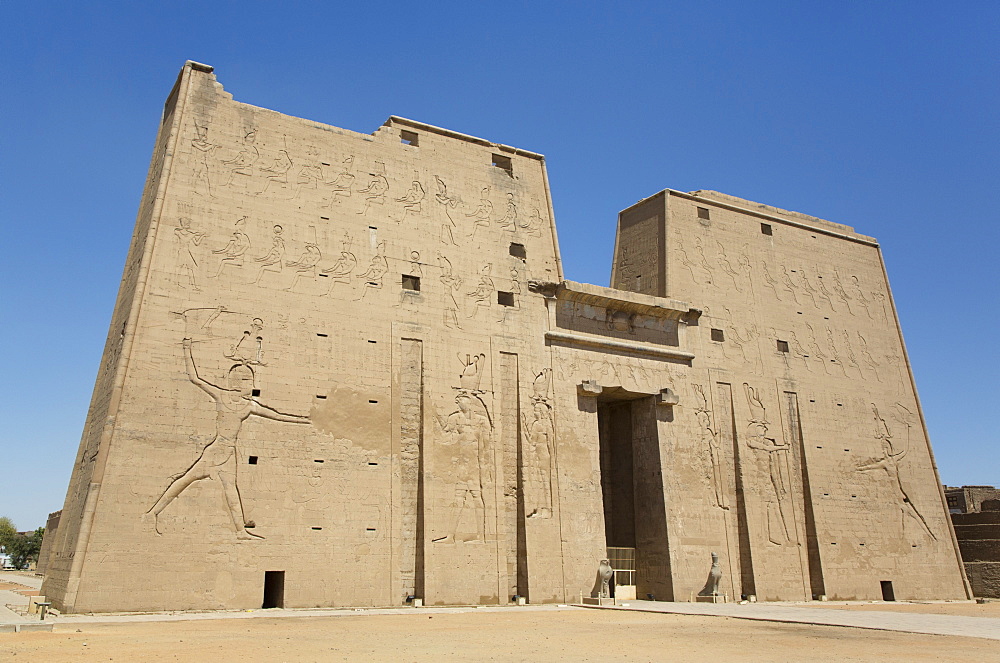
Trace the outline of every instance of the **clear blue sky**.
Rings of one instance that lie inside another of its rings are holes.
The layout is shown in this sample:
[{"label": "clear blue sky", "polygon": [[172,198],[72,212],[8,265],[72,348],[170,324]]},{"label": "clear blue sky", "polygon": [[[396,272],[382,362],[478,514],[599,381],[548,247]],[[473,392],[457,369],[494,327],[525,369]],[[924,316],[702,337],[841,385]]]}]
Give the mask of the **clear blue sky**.
[{"label": "clear blue sky", "polygon": [[163,103],[185,59],[209,63],[237,100],[357,131],[372,132],[392,113],[546,154],[567,278],[607,285],[617,210],[665,187],[684,190],[708,188],[847,224],[881,241],[943,482],[1000,485],[1000,453],[994,409],[998,408],[998,184],[1000,180],[1000,2],[752,2],[622,3],[168,2],[33,2],[0,2],[0,208],[4,245],[0,279],[1,338],[7,375],[0,385],[0,511],[24,530],[43,525],[47,513],[61,508],[90,398]]}]

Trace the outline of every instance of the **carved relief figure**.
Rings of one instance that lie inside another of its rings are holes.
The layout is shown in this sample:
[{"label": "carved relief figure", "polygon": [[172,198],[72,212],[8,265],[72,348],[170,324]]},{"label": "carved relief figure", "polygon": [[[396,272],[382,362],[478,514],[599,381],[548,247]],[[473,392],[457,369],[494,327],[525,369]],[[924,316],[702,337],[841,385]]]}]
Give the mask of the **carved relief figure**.
[{"label": "carved relief figure", "polygon": [[239,339],[232,345],[228,351],[223,353],[226,358],[251,366],[260,365],[265,365],[263,359],[263,320],[255,317],[251,322],[251,330],[245,330]]},{"label": "carved relief figure", "polygon": [[251,241],[244,231],[247,218],[245,215],[235,222],[235,229],[232,237],[224,248],[217,250],[213,250],[212,254],[220,254],[223,256],[220,260],[219,267],[214,277],[220,276],[224,267],[230,265],[238,267],[242,267],[244,263],[244,256],[251,246]]},{"label": "carved relief figure", "polygon": [[777,300],[781,302],[781,297],[778,288],[778,283],[770,274],[766,261],[761,261],[762,273],[762,277],[767,286],[771,288]]},{"label": "carved relief figure", "polygon": [[386,196],[389,189],[389,183],[386,177],[386,172],[384,163],[376,160],[373,172],[369,173],[371,179],[365,188],[358,191],[365,195],[365,203],[363,209],[357,214],[366,214],[372,205],[384,205]]},{"label": "carved relief figure", "polygon": [[518,226],[518,221],[517,208],[514,202],[514,193],[507,193],[506,196],[507,200],[506,205],[506,213],[504,217],[498,221],[498,225],[504,230],[513,232],[517,230]]},{"label": "carved relief figure", "polygon": [[313,162],[301,166],[296,176],[295,183],[295,190],[292,197],[297,198],[303,189],[310,189],[314,190],[318,189],[320,183],[324,181],[324,175],[322,166],[316,163],[318,154],[315,148],[309,148],[309,156]]},{"label": "carved relief figure", "polygon": [[766,416],[766,410],[760,398],[759,391],[744,382],[745,393],[751,413],[751,419],[748,424],[746,443],[749,448],[766,454],[770,481],[770,490],[765,490],[764,498],[767,510],[767,522],[768,538],[771,543],[781,545],[795,541],[788,526],[789,519],[786,515],[790,486],[786,473],[787,461],[785,454],[791,447],[786,443],[777,443],[775,439],[766,437],[769,425]]},{"label": "carved relief figure", "polygon": [[850,315],[855,315],[850,306],[850,298],[841,280],[838,272],[834,269],[834,275],[832,285],[835,295],[846,307]]},{"label": "carved relief figure", "polygon": [[177,262],[181,275],[178,281],[178,285],[186,287],[182,277],[186,275],[190,287],[196,291],[200,291],[196,280],[198,265],[194,253],[194,248],[200,245],[206,233],[194,231],[191,227],[191,219],[181,217],[178,225],[173,231],[177,240]]},{"label": "carved relief figure", "polygon": [[881,378],[878,372],[879,364],[874,358],[869,349],[865,337],[859,332],[856,333],[861,343],[859,350],[862,360],[875,375],[877,381],[882,382]]},{"label": "carved relief figure", "polygon": [[496,289],[493,281],[490,275],[493,264],[486,264],[481,268],[479,281],[476,289],[467,294],[473,301],[473,305],[467,317],[471,318],[474,317],[481,307],[488,310],[495,298]]},{"label": "carved relief figure", "polygon": [[875,319],[872,314],[868,299],[865,295],[857,276],[852,275],[849,280],[848,288],[853,295],[852,299],[859,303],[865,310],[868,317],[873,320]]},{"label": "carved relief figure", "polygon": [[737,292],[742,292],[742,288],[740,286],[741,275],[735,268],[729,259],[726,253],[725,248],[722,243],[717,241],[717,243],[719,250],[719,256],[718,260],[723,272],[727,274],[731,279]]},{"label": "carved relief figure", "polygon": [[207,194],[214,197],[211,187],[211,171],[209,159],[213,154],[218,146],[208,141],[208,126],[199,125],[196,121],[195,125],[196,136],[191,141],[191,145],[195,152],[194,156],[196,161],[195,170],[193,178],[195,183],[195,192],[200,194],[200,186],[203,182]]},{"label": "carved relief figure", "polygon": [[485,541],[487,530],[486,518],[493,488],[493,467],[492,422],[485,404],[481,399],[463,391],[454,398],[458,409],[443,417],[437,417],[440,428],[449,435],[444,440],[445,444],[454,446],[451,472],[455,482],[455,521],[450,538],[454,541]]},{"label": "carved relief figure", "polygon": [[357,258],[350,250],[352,243],[350,236],[345,232],[340,257],[333,266],[322,270],[321,273],[326,275],[331,281],[331,285],[325,295],[331,295],[337,283],[346,284],[351,284],[350,276],[357,265]]},{"label": "carved relief figure", "polygon": [[728,510],[729,506],[726,496],[724,477],[722,469],[722,453],[719,440],[719,432],[713,428],[711,412],[709,408],[703,386],[699,384],[692,384],[695,394],[695,413],[702,435],[702,439],[708,448],[712,471],[712,484],[714,491],[715,503],[720,509]]},{"label": "carved relief figure", "polygon": [[893,442],[893,434],[874,403],[872,407],[876,424],[874,437],[882,443],[881,456],[856,468],[861,472],[883,471],[896,496],[900,512],[899,531],[899,539],[905,538],[906,524],[908,518],[916,521],[924,532],[934,540],[938,540],[924,517],[912,502],[911,494],[900,473],[900,463],[909,451],[909,436],[910,422],[913,418],[912,413],[900,404],[895,405],[900,413],[899,418],[906,427],[906,437],[897,447]]},{"label": "carved relief figure", "polygon": [[699,284],[711,284],[712,280],[712,276],[706,265],[703,265],[697,261],[697,256],[693,254],[690,256],[684,246],[682,236],[677,234],[676,242],[680,256],[681,263],[690,271],[693,282]]},{"label": "carved relief figure", "polygon": [[451,262],[445,257],[439,253],[437,257],[442,271],[440,279],[445,288],[444,303],[444,323],[446,327],[457,329],[461,329],[458,316],[459,306],[455,295],[460,289],[462,284],[462,280],[460,276],[454,274]]},{"label": "carved relief figure", "polygon": [[293,163],[286,150],[282,149],[272,165],[261,169],[261,173],[266,173],[265,186],[258,194],[264,194],[273,182],[283,188],[288,184],[288,173],[292,167]]},{"label": "carved relief figure", "polygon": [[417,178],[418,174],[414,173],[415,179],[412,181],[411,186],[403,196],[394,200],[402,204],[403,214],[396,222],[401,222],[405,220],[407,214],[419,214],[422,210],[422,202],[426,195],[426,193],[421,183]]},{"label": "carved relief figure", "polygon": [[533,208],[527,220],[519,221],[519,227],[531,236],[541,236],[541,228],[545,223],[542,218],[538,208]]},{"label": "carved relief figure", "polygon": [[237,482],[237,444],[242,425],[251,415],[282,422],[302,424],[310,423],[308,416],[283,413],[258,402],[252,394],[254,385],[254,371],[248,364],[240,362],[231,367],[228,376],[228,386],[223,388],[206,381],[199,376],[192,353],[192,338],[185,338],[182,343],[186,368],[190,381],[213,399],[217,413],[215,437],[205,447],[196,461],[182,474],[174,479],[146,514],[152,516],[157,534],[159,515],[193,483],[206,479],[218,481],[221,486],[237,537],[245,540],[264,537],[251,533],[247,528],[252,523],[247,523]]},{"label": "carved relief figure", "polygon": [[222,161],[222,165],[228,167],[229,173],[229,177],[223,186],[228,186],[232,184],[237,176],[244,177],[249,181],[253,173],[253,166],[259,158],[259,152],[255,145],[256,137],[256,131],[252,129],[244,135],[242,149],[231,159]]},{"label": "carved relief figure", "polygon": [[526,416],[522,414],[523,433],[525,442],[523,462],[525,517],[545,519],[550,518],[552,513],[552,491],[554,427],[550,405],[544,399],[536,398],[533,403],[533,419],[529,422]]},{"label": "carved relief figure", "polygon": [[779,277],[783,286],[792,296],[793,301],[797,304],[800,303],[797,296],[797,292],[798,288],[792,278],[787,267],[783,266]]},{"label": "carved relief figure", "polygon": [[799,340],[795,332],[791,330],[790,335],[790,349],[795,356],[802,359],[806,368],[810,372],[812,372],[810,366],[808,350],[804,346]]},{"label": "carved relief figure", "polygon": [[451,215],[451,210],[453,210],[462,202],[459,198],[448,195],[447,186],[443,180],[439,177],[435,176],[436,183],[438,191],[435,195],[435,200],[443,207],[447,223],[442,224],[440,240],[446,244],[457,245],[454,239],[453,231],[457,224]]},{"label": "carved relief figure", "polygon": [[338,174],[336,178],[328,183],[333,193],[331,200],[331,205],[338,200],[339,197],[351,197],[354,185],[355,176],[352,172],[354,159],[354,155],[350,155],[343,161],[343,170]]},{"label": "carved relief figure", "polygon": [[462,389],[472,391],[478,391],[480,387],[483,372],[485,368],[486,354],[471,355],[467,354],[463,357],[461,352],[458,357],[463,369],[460,375],[460,384]]},{"label": "carved relief figure", "polygon": [[718,596],[720,582],[722,575],[719,560],[719,555],[715,552],[711,552],[711,566],[707,581],[704,587],[698,594],[698,596]]},{"label": "carved relief figure", "polygon": [[282,237],[283,228],[279,224],[272,227],[272,245],[268,252],[264,255],[254,259],[256,263],[261,263],[254,284],[259,283],[266,272],[279,273],[282,271],[284,262],[284,241]]},{"label": "carved relief figure", "polygon": [[291,291],[302,277],[308,277],[316,280],[318,276],[317,267],[322,258],[322,254],[316,241],[316,231],[314,226],[311,226],[313,233],[313,241],[306,243],[302,254],[295,261],[286,261],[286,266],[294,268],[295,272],[292,282],[285,290]]},{"label": "carved relief figure", "polygon": [[385,274],[388,270],[388,264],[384,254],[385,250],[385,240],[378,242],[376,248],[376,252],[370,262],[368,270],[361,274],[355,276],[359,279],[364,279],[364,289],[361,299],[371,289],[381,289],[383,285],[383,279]]},{"label": "carved relief figure", "polygon": [[470,239],[474,239],[477,230],[481,227],[490,227],[493,210],[493,206],[489,198],[490,187],[487,187],[482,190],[479,204],[473,212],[465,214],[466,217],[474,219],[472,231],[470,235]]}]

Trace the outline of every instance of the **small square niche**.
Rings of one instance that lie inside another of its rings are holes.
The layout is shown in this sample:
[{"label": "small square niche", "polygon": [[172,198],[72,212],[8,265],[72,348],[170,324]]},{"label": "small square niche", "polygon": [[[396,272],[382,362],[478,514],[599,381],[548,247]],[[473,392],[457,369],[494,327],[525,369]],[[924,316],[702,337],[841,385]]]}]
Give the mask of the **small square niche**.
[{"label": "small square niche", "polygon": [[524,245],[519,243],[511,243],[509,249],[509,254],[514,257],[518,258],[523,261],[526,261],[526,250]]},{"label": "small square niche", "polygon": [[708,220],[710,219],[710,209],[702,207],[697,207],[697,216],[699,219]]},{"label": "small square niche", "polygon": [[762,223],[760,225],[762,235],[763,234],[769,236],[773,235],[772,227],[770,224]]},{"label": "small square niche", "polygon": [[789,353],[789,345],[787,341],[781,340],[777,340],[776,343],[778,352]]},{"label": "small square niche", "polygon": [[418,133],[406,130],[401,130],[400,135],[401,143],[405,144],[410,146],[417,147],[419,138]]},{"label": "small square niche", "polygon": [[492,165],[506,172],[508,176],[513,177],[512,159],[509,157],[493,153],[492,156]]},{"label": "small square niche", "polygon": [[511,292],[498,291],[498,304],[505,306],[512,307],[515,305],[514,294]]},{"label": "small square niche", "polygon": [[725,341],[724,332],[722,329],[717,329],[713,328],[710,332],[710,336],[712,341],[723,342]]},{"label": "small square niche", "polygon": [[404,274],[402,277],[402,288],[405,290],[420,292],[420,277],[411,275]]}]

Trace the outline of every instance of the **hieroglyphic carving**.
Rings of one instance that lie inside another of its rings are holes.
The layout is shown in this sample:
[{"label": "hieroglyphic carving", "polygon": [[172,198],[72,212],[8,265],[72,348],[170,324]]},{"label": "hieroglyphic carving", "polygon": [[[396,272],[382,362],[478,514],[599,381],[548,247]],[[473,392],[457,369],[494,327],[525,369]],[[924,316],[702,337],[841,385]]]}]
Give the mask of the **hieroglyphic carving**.
[{"label": "hieroglyphic carving", "polygon": [[856,332],[861,344],[859,352],[865,365],[874,373],[877,381],[882,382],[878,369],[880,365],[874,358],[869,349],[867,341],[860,331]]},{"label": "hieroglyphic carving", "polygon": [[332,206],[334,202],[338,202],[340,197],[351,197],[352,195],[354,184],[356,178],[352,171],[353,170],[354,156],[350,155],[344,159],[343,168],[333,180],[327,183],[330,186],[332,193],[330,204]]},{"label": "hieroglyphic carving", "polygon": [[854,294],[852,298],[864,308],[868,317],[873,320],[875,319],[872,313],[870,303],[865,295],[857,276],[850,276],[848,287],[849,291]]},{"label": "hieroglyphic carving", "polygon": [[284,241],[282,237],[283,229],[281,225],[274,225],[272,229],[272,245],[266,254],[253,260],[261,265],[260,266],[256,278],[252,283],[259,284],[265,273],[274,273],[279,274],[282,272],[284,264],[284,254],[285,250]]},{"label": "hieroglyphic carving", "polygon": [[483,372],[485,368],[485,363],[486,355],[481,353],[476,355],[465,354],[464,357],[460,353],[458,356],[459,360],[463,367],[459,377],[461,388],[470,391],[478,391],[480,387]]},{"label": "hieroglyphic carving", "polygon": [[809,352],[798,338],[795,332],[791,330],[789,345],[793,355],[801,359],[806,369],[810,372],[812,372],[809,359]]},{"label": "hieroglyphic carving", "polygon": [[340,257],[332,267],[321,270],[321,273],[331,280],[330,286],[325,295],[331,295],[334,289],[337,284],[350,284],[353,271],[357,265],[357,259],[354,253],[350,251],[352,244],[351,237],[345,231]]},{"label": "hieroglyphic carving", "polygon": [[201,195],[199,190],[203,184],[208,195],[213,198],[212,188],[212,174],[210,158],[214,153],[218,146],[208,140],[209,126],[194,123],[196,136],[191,140],[191,147],[196,151],[195,155],[196,163],[193,177],[195,193]]},{"label": "hieroglyphic carving", "polygon": [[493,424],[485,403],[479,395],[472,391],[461,389],[455,398],[456,410],[444,417],[437,416],[439,427],[445,434],[441,443],[446,447],[453,447],[451,454],[453,467],[449,468],[449,474],[455,481],[455,503],[460,506],[455,511],[454,524],[448,537],[452,542],[465,541],[485,541],[488,532],[487,515],[490,511],[494,481]]},{"label": "hieroglyphic carving", "polygon": [[[766,261],[761,261],[762,277],[767,286],[772,290],[777,300],[782,301],[778,288],[779,284],[771,275],[767,265]],[[781,284],[784,290],[789,291],[788,285]]]},{"label": "hieroglyphic carving", "polygon": [[322,258],[322,253],[319,248],[316,235],[317,235],[315,226],[310,226],[313,235],[312,242],[307,242],[301,255],[295,261],[286,261],[286,266],[294,268],[295,272],[292,282],[285,290],[291,291],[302,277],[310,277],[315,281],[318,277],[318,265]]},{"label": "hieroglyphic carving", "polygon": [[523,414],[523,433],[525,441],[523,463],[525,514],[527,518],[548,519],[552,514],[552,493],[554,427],[552,415],[552,407],[547,398],[536,397],[532,399],[532,410],[533,418],[530,422]]},{"label": "hieroglyphic carving", "polygon": [[297,172],[295,180],[293,198],[297,198],[302,191],[308,189],[314,190],[318,189],[320,183],[324,182],[324,175],[322,166],[318,162],[318,152],[315,147],[310,147],[308,151],[310,162],[302,165]]},{"label": "hieroglyphic carving", "polygon": [[491,224],[491,219],[493,212],[493,204],[489,199],[490,187],[485,187],[481,192],[480,201],[476,208],[473,212],[464,214],[466,217],[474,220],[472,231],[470,234],[470,240],[475,238],[476,231],[481,227],[489,228]]},{"label": "hieroglyphic carving", "polygon": [[402,197],[395,198],[395,202],[401,203],[402,209],[402,216],[396,219],[396,223],[400,223],[406,219],[407,214],[420,214],[422,210],[422,202],[426,195],[425,189],[419,180],[419,174],[415,172],[414,177],[410,187]]},{"label": "hieroglyphic carving", "polygon": [[711,268],[704,254],[700,238],[695,238],[696,245],[691,254],[685,249],[681,236],[678,235],[677,240],[678,250],[682,264],[688,269],[691,274],[694,283],[708,285],[712,285],[714,276]]},{"label": "hieroglyphic carving", "polygon": [[217,272],[212,277],[219,277],[224,267],[228,265],[239,267],[244,266],[244,257],[251,246],[251,242],[249,236],[244,232],[247,219],[244,215],[234,223],[235,229],[232,237],[226,246],[221,249],[212,251],[213,254],[222,254]]},{"label": "hieroglyphic carving", "polygon": [[385,164],[381,161],[375,161],[374,167],[369,174],[370,178],[366,187],[357,191],[364,195],[365,201],[363,208],[356,213],[366,215],[372,205],[382,206],[385,203],[386,195],[389,189],[389,184],[386,174]]},{"label": "hieroglyphic carving", "polygon": [[496,296],[496,289],[493,281],[490,275],[492,268],[492,264],[486,264],[479,271],[480,277],[476,289],[466,294],[472,299],[472,305],[466,317],[473,318],[479,310],[484,308],[488,311],[492,304]]},{"label": "hieroglyphic carving", "polygon": [[265,193],[272,184],[276,184],[281,188],[286,187],[288,183],[288,174],[292,167],[293,163],[288,153],[285,149],[281,149],[273,164],[267,167],[261,168],[261,172],[265,174],[265,183],[263,189],[257,193],[259,195]]},{"label": "hieroglyphic carving", "polygon": [[454,329],[461,329],[459,322],[459,306],[455,295],[460,290],[462,283],[462,279],[459,275],[455,274],[451,263],[446,257],[439,253],[437,259],[442,271],[440,279],[444,287],[444,323],[446,327]]},{"label": "hieroglyphic carving", "polygon": [[504,217],[498,221],[498,226],[503,230],[513,232],[517,230],[518,226],[518,214],[516,205],[514,201],[514,193],[506,193],[506,212]]},{"label": "hieroglyphic carving", "polygon": [[874,437],[881,442],[881,456],[857,467],[858,472],[883,471],[895,494],[900,514],[898,539],[903,540],[905,536],[907,519],[916,520],[923,531],[934,540],[938,539],[912,500],[910,491],[900,472],[900,463],[909,451],[911,423],[915,421],[913,413],[899,403],[896,404],[897,420],[905,426],[906,430],[904,438],[897,446],[893,442],[894,436],[886,421],[880,414],[877,405],[871,403],[876,423]]},{"label": "hieroglyphic carving", "polygon": [[772,544],[781,545],[794,541],[794,530],[789,529],[790,518],[787,514],[790,488],[787,472],[788,464],[785,452],[791,447],[786,443],[777,443],[775,439],[766,437],[769,425],[766,415],[766,409],[760,397],[759,391],[744,382],[744,389],[751,414],[745,440],[747,446],[755,451],[766,453],[770,488],[764,490],[763,499],[766,505],[768,539]]},{"label": "hieroglyphic carving", "polygon": [[253,174],[253,166],[259,158],[259,151],[255,145],[256,139],[256,130],[252,128],[243,135],[243,144],[239,152],[231,159],[222,161],[222,165],[226,167],[229,171],[229,175],[227,180],[223,186],[230,186],[238,176],[249,181]]},{"label": "hieroglyphic carving", "polygon": [[719,251],[719,263],[722,270],[726,275],[730,277],[737,292],[743,292],[740,284],[741,276],[728,257],[726,253],[724,245],[720,242],[716,241]]},{"label": "hieroglyphic carving", "polygon": [[528,235],[535,236],[541,236],[541,228],[545,222],[544,222],[538,209],[539,208],[533,208],[527,220],[522,220],[518,222],[521,230],[525,231]]},{"label": "hieroglyphic carving", "polygon": [[253,395],[255,375],[252,366],[246,361],[239,361],[228,370],[228,387],[220,387],[200,378],[192,351],[193,338],[187,337],[182,342],[185,364],[189,380],[212,398],[217,412],[215,436],[202,450],[197,460],[183,473],[175,477],[147,513],[152,518],[155,531],[159,534],[159,515],[193,483],[206,479],[217,480],[221,486],[237,538],[247,540],[262,537],[247,530],[253,525],[246,521],[237,480],[237,449],[239,434],[245,421],[252,415],[281,422],[304,424],[311,422],[308,416],[284,413],[259,403]]},{"label": "hieroglyphic carving", "polygon": [[798,287],[796,285],[787,267],[782,264],[781,272],[779,277],[783,286],[792,296],[793,301],[798,305],[800,303],[797,294]]},{"label": "hieroglyphic carving", "polygon": [[692,383],[695,394],[695,413],[701,432],[702,439],[709,451],[709,455],[712,471],[711,483],[714,491],[715,505],[724,510],[728,510],[729,506],[725,490],[725,482],[722,467],[722,455],[719,432],[713,426],[711,410],[708,406],[707,399],[703,385]]},{"label": "hieroglyphic carving", "polygon": [[446,183],[439,177],[435,175],[436,184],[438,189],[434,199],[443,207],[447,223],[442,224],[440,239],[445,244],[457,245],[454,239],[454,229],[458,226],[451,214],[451,210],[456,209],[461,202],[459,197],[449,196]]},{"label": "hieroglyphic carving", "polygon": [[850,298],[843,284],[838,271],[834,268],[834,275],[832,285],[835,295],[846,307],[850,315],[854,316],[855,314],[850,305]]},{"label": "hieroglyphic carving", "polygon": [[[400,291],[399,298],[399,305],[405,307],[413,308],[421,299],[421,294],[419,290],[415,290],[403,287]],[[420,259],[420,253],[414,250],[410,252],[410,259],[407,276],[415,277],[419,280],[423,275]]]},{"label": "hieroglyphic carving", "polygon": [[[180,272],[177,283],[180,287],[189,287],[196,291],[200,291],[197,281],[198,264],[194,254],[195,248],[200,245],[206,233],[196,231],[191,228],[191,222],[189,218],[181,217],[178,225],[173,231],[177,240],[177,262]],[[184,284],[184,276],[187,276],[188,283]]]},{"label": "hieroglyphic carving", "polygon": [[375,253],[370,262],[368,270],[361,274],[356,275],[355,278],[364,280],[364,285],[360,299],[363,299],[369,290],[377,290],[383,288],[383,279],[388,270],[388,263],[385,254],[385,240],[378,242],[375,248]]},{"label": "hieroglyphic carving", "polygon": [[227,351],[223,353],[225,357],[236,362],[240,362],[250,366],[264,366],[263,335],[263,320],[255,317],[251,322],[249,330],[244,330],[242,334]]}]

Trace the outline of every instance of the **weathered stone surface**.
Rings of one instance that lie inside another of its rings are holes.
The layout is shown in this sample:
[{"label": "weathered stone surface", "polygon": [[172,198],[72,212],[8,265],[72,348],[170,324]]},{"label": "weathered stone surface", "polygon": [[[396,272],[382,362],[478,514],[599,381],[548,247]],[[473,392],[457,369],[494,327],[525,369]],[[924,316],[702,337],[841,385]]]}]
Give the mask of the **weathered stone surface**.
[{"label": "weathered stone surface", "polygon": [[61,611],[401,605],[416,596],[426,605],[569,601],[592,591],[596,566],[615,547],[632,549],[636,595],[687,601],[703,586],[709,553],[720,551],[719,593],[775,599],[882,597],[880,582],[891,581],[897,598],[965,598],[963,579],[876,242],[846,227],[709,192],[662,192],[621,213],[611,289],[563,280],[542,156],[394,116],[369,136],[235,102],[207,66],[188,63],[168,98],[73,476],[47,563],[44,592]]}]

